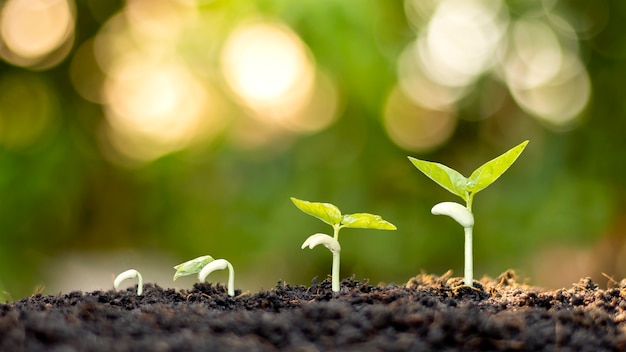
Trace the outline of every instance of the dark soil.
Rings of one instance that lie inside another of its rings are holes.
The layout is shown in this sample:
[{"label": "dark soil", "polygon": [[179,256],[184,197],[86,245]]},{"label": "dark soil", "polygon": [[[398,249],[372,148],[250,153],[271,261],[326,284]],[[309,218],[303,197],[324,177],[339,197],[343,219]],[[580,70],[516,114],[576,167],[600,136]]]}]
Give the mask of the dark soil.
[{"label": "dark soil", "polygon": [[274,289],[228,297],[222,285],[198,284],[189,290],[164,289],[154,285],[146,285],[143,296],[137,297],[135,288],[120,292],[109,291],[77,292],[56,296],[38,295],[0,306],[0,351],[247,351],[429,351],[620,351],[626,349],[626,281],[613,284],[611,288],[600,289],[589,279],[583,279],[571,288],[548,291],[516,283],[512,273],[508,272],[495,279],[484,279],[475,282],[475,288],[459,286],[462,279],[422,275],[413,278],[404,286],[375,286],[349,279],[342,281],[341,293],[333,294],[328,281],[306,287],[281,283]]}]

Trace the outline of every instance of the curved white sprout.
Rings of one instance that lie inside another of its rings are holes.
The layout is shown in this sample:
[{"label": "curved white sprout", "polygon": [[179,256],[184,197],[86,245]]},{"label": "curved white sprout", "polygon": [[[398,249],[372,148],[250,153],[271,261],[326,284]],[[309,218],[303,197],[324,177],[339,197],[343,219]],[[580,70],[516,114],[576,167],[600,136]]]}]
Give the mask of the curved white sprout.
[{"label": "curved white sprout", "polygon": [[332,288],[333,292],[338,292],[340,289],[340,284],[339,280],[340,274],[340,255],[341,247],[338,240],[326,234],[321,233],[317,233],[308,237],[302,245],[301,248],[303,249],[308,246],[311,249],[320,244],[324,245],[333,255],[332,269],[331,276],[332,284]]},{"label": "curved white sprout", "polygon": [[464,227],[465,237],[465,244],[464,253],[465,257],[464,278],[464,284],[467,286],[473,287],[473,266],[472,241],[474,221],[473,215],[469,209],[459,203],[451,202],[443,202],[435,205],[431,210],[432,214],[437,215],[448,215]]},{"label": "curved white sprout", "polygon": [[437,215],[446,215],[452,218],[465,228],[470,228],[474,226],[474,218],[472,213],[464,206],[458,203],[454,202],[443,202],[435,205],[431,210],[432,214]]},{"label": "curved white sprout", "polygon": [[227,268],[229,269],[229,275],[228,284],[227,288],[229,296],[234,296],[234,269],[232,265],[228,261],[224,259],[217,259],[205,265],[199,273],[198,278],[200,282],[204,282],[207,276],[212,272],[216,270],[223,270]]},{"label": "curved white sprout", "polygon": [[326,234],[321,233],[317,233],[308,237],[302,245],[301,248],[303,249],[308,246],[311,250],[318,245],[321,244],[323,245],[333,253],[340,253],[341,249],[339,242],[334,238]]},{"label": "curved white sprout", "polygon": [[143,281],[142,276],[137,270],[133,269],[129,269],[121,273],[115,278],[114,283],[114,287],[116,291],[123,280],[137,278],[138,282],[137,293],[138,296],[142,295],[143,289]]}]

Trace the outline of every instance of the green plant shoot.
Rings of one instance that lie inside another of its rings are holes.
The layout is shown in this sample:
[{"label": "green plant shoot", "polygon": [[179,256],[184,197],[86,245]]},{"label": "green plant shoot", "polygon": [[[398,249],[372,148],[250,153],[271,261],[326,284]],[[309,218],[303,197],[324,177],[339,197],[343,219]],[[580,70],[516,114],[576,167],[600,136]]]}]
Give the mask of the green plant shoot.
[{"label": "green plant shoot", "polygon": [[516,146],[505,153],[486,163],[478,168],[467,178],[455,170],[445,165],[439,163],[421,160],[412,157],[408,157],[414,166],[435,182],[447,190],[465,200],[467,208],[471,211],[473,198],[475,194],[484,189],[500,177],[516,160],[525,148],[529,141],[527,140]]},{"label": "green plant shoot", "polygon": [[176,272],[173,278],[174,282],[178,278],[182,276],[192,275],[198,273],[198,278],[202,283],[210,273],[216,270],[223,270],[228,268],[229,272],[229,276],[227,288],[228,294],[230,296],[234,296],[234,269],[230,262],[224,259],[214,259],[210,255],[206,255],[185,262],[175,266]]},{"label": "green plant shoot", "polygon": [[443,164],[408,157],[415,167],[443,188],[460,197],[466,202],[465,210],[456,206],[454,202],[446,202],[438,204],[431,210],[434,215],[448,215],[461,224],[465,230],[465,285],[473,286],[472,234],[473,224],[472,204],[474,195],[487,187],[500,177],[517,159],[530,141],[526,140],[499,156],[477,168],[469,177],[465,177],[457,171]]},{"label": "green plant shoot", "polygon": [[341,249],[338,236],[341,228],[358,228],[388,230],[397,230],[396,226],[382,219],[382,216],[366,213],[359,213],[342,215],[338,207],[332,204],[327,203],[311,202],[290,197],[295,206],[305,213],[317,218],[333,227],[333,237],[326,234],[319,233],[309,236],[306,241],[302,244],[301,249],[306,247],[313,248],[320,244],[324,245],[333,255],[332,274],[331,272],[332,284],[332,290],[337,293],[340,287],[339,283],[340,271],[340,253]]}]

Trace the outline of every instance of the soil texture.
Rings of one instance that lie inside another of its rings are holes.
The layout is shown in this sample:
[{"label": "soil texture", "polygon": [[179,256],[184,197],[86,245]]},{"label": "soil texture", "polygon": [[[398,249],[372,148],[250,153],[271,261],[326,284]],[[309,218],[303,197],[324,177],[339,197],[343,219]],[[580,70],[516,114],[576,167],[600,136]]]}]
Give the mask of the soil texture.
[{"label": "soil texture", "polygon": [[55,296],[38,294],[15,302],[0,305],[0,350],[7,351],[352,351],[621,351],[626,349],[626,281],[614,282],[607,289],[601,289],[589,279],[583,279],[570,288],[550,291],[518,283],[510,270],[494,279],[485,278],[475,282],[474,287],[460,286],[462,279],[449,276],[418,275],[404,285],[370,285],[367,281],[343,280],[340,293],[332,293],[330,281],[312,282],[311,287],[295,286],[280,282],[275,288],[254,293],[238,293],[230,298],[223,286],[208,283],[196,284],[189,290],[166,289],[150,284],[146,285],[142,296],[137,296],[135,287],[120,291],[73,292]]}]

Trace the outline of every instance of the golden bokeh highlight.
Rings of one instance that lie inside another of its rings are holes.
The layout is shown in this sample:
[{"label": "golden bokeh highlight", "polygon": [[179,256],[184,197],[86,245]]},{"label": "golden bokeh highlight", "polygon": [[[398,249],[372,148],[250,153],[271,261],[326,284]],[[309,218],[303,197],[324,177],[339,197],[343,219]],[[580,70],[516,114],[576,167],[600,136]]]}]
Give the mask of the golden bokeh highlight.
[{"label": "golden bokeh highlight", "polygon": [[[186,148],[196,142],[207,142],[223,130],[235,147],[277,149],[272,145],[284,143],[292,134],[311,133],[324,129],[336,119],[339,102],[337,90],[329,75],[317,70],[308,48],[289,27],[279,22],[265,21],[246,22],[234,28],[221,28],[228,33],[222,43],[208,41],[198,28],[209,29],[215,25],[207,22],[211,18],[200,14],[197,8],[186,2],[161,0],[157,1],[131,0],[121,12],[111,17],[93,40],[79,49],[70,69],[75,89],[86,99],[104,104],[107,124],[103,128],[104,141],[112,148],[110,155],[118,155],[133,161],[146,162],[172,152]],[[252,123],[244,121],[250,117],[262,124],[252,128],[254,133],[248,132]],[[230,94],[234,104],[223,103],[224,94]]]},{"label": "golden bokeh highlight", "polygon": [[166,155],[209,140],[222,130],[226,124],[221,113],[214,84],[202,76],[186,55],[180,52],[180,43],[194,40],[196,36],[204,35],[191,30],[198,25],[197,9],[180,2],[164,0],[155,1],[133,0],[128,2],[121,12],[111,17],[101,28],[96,37],[79,48],[71,66],[71,77],[77,91],[86,99],[103,104],[106,118],[102,127],[101,139],[104,153],[115,161],[124,164],[145,163]]},{"label": "golden bokeh highlight", "polygon": [[316,69],[308,49],[296,34],[283,24],[272,22],[250,22],[242,25],[233,31],[222,48],[221,65],[225,80],[237,99],[257,118],[266,123],[278,125],[295,132],[313,132],[324,128],[330,124],[335,117],[336,93],[332,83],[326,76],[316,73]]},{"label": "golden bokeh highlight", "polygon": [[253,108],[262,109],[266,108],[279,107],[287,100],[295,100],[300,99],[311,90],[313,79],[313,70],[309,59],[299,38],[287,28],[279,24],[261,23],[255,23],[242,26],[233,32],[228,39],[224,47],[221,61],[226,80],[236,94]]},{"label": "golden bokeh highlight", "polygon": [[397,65],[398,69],[398,82],[404,94],[417,104],[426,108],[437,110],[443,110],[451,108],[456,102],[466,94],[466,89],[463,87],[453,87],[439,84],[431,79],[426,73],[428,66],[423,60],[419,50],[419,46],[422,42],[418,40],[406,47],[399,57]]},{"label": "golden bokeh highlight", "polygon": [[511,32],[508,49],[501,63],[501,73],[513,97],[520,107],[537,118],[548,127],[557,130],[564,130],[575,126],[579,119],[591,96],[591,84],[586,71],[578,56],[578,42],[571,37],[576,35],[574,30],[566,25],[560,17],[551,17],[559,20],[560,32],[569,34],[565,37],[559,37],[558,33],[547,23],[543,21],[525,19],[516,21],[511,27]]},{"label": "golden bokeh highlight", "polygon": [[198,16],[196,8],[180,1],[168,0],[127,0],[125,9],[123,13],[129,26],[131,34],[139,40],[147,40],[153,43],[175,45],[189,27],[189,25],[194,23]]},{"label": "golden bokeh highlight", "polygon": [[556,130],[567,130],[576,126],[580,119],[581,113],[588,104],[591,94],[591,82],[586,72],[580,63],[572,66],[567,70],[562,70],[547,84],[533,87],[528,89],[513,87],[510,89],[513,97],[522,108],[535,116],[549,128]]},{"label": "golden bokeh highlight", "polygon": [[508,22],[508,18],[503,10],[504,5],[499,1],[459,0],[448,0],[441,2],[431,18],[426,31],[423,36],[424,45],[420,47],[420,51],[427,60],[428,69],[426,73],[430,75],[432,79],[443,85],[452,86],[464,86],[470,83],[479,75],[493,66],[495,55]]},{"label": "golden bokeh highlight", "polygon": [[512,24],[510,33],[510,37],[507,56],[505,57],[502,65],[505,73],[505,78],[509,86],[524,88],[531,88],[545,84],[558,74],[561,67],[563,53],[556,34],[545,22],[537,20],[519,20]]},{"label": "golden bokeh highlight", "polygon": [[[415,151],[428,149],[440,144],[438,138],[433,138],[431,146],[425,146],[428,140],[419,131],[429,125],[424,116],[443,116],[463,106],[468,100],[477,97],[471,92],[476,89],[479,80],[502,81],[503,85],[495,84],[490,85],[507,93],[490,92],[496,98],[509,94],[521,109],[547,127],[557,131],[569,129],[578,123],[591,95],[591,83],[579,56],[578,33],[589,31],[591,24],[579,22],[573,25],[558,13],[556,2],[546,2],[530,11],[528,15],[515,20],[509,18],[507,5],[505,1],[451,0],[405,0],[405,12],[409,22],[416,33],[416,38],[404,48],[397,60],[398,83],[403,95],[419,108],[396,108],[401,113],[414,110],[413,120],[399,117],[394,118],[387,116],[392,100],[388,101],[384,118],[387,131],[393,141],[402,148]],[[475,112],[479,116],[469,119],[481,119],[497,113],[502,104],[497,103]],[[416,134],[413,141],[402,126],[411,124]],[[400,93],[392,92],[391,97]]]},{"label": "golden bokeh highlight", "polygon": [[68,55],[73,43],[75,34],[75,4],[68,0],[9,0],[3,6],[0,15],[0,36],[2,43],[0,47],[0,56],[6,61],[14,65],[38,69],[49,68],[59,63]]},{"label": "golden bokeh highlight", "polygon": [[404,94],[404,91],[397,86],[391,92],[386,101],[383,116],[383,123],[387,133],[394,143],[403,149],[415,152],[426,152],[434,149],[442,145],[451,138],[456,126],[456,118],[451,111],[437,110],[421,107]]},{"label": "golden bokeh highlight", "polygon": [[143,160],[150,160],[160,156],[186,147],[197,135],[199,130],[204,124],[209,106],[209,97],[202,84],[177,60],[165,61],[155,60],[151,57],[129,56],[107,74],[111,75],[104,85],[104,94],[106,102],[105,113],[110,126],[109,132],[114,145],[119,152],[134,159]]}]

